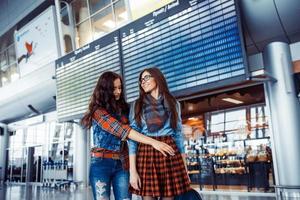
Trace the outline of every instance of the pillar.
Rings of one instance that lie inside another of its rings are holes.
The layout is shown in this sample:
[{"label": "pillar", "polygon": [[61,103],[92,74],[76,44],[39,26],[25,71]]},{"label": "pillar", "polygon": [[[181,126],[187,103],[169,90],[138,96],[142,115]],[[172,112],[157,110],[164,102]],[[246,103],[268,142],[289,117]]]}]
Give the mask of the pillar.
[{"label": "pillar", "polygon": [[7,155],[7,150],[9,143],[9,135],[7,125],[0,123],[0,129],[1,127],[0,136],[0,168],[1,166],[0,175],[0,184],[3,181],[5,181],[5,172],[7,165],[8,158]]},{"label": "pillar", "polygon": [[282,42],[273,42],[266,46],[263,52],[263,57],[265,69],[268,75],[275,79],[265,83],[266,102],[269,108],[271,120],[273,149],[272,155],[274,159],[276,180],[277,192],[282,198],[283,192],[290,197],[299,195],[300,179],[300,172],[299,170],[300,162],[300,106],[297,97],[294,85],[293,79],[292,60],[289,45]]},{"label": "pillar", "polygon": [[80,184],[78,185],[87,186],[88,182],[88,157],[89,159],[88,151],[89,145],[88,140],[87,131],[80,126],[80,125],[76,123],[74,124],[75,128],[75,132],[74,151],[74,165],[73,171],[74,181],[78,182]]}]

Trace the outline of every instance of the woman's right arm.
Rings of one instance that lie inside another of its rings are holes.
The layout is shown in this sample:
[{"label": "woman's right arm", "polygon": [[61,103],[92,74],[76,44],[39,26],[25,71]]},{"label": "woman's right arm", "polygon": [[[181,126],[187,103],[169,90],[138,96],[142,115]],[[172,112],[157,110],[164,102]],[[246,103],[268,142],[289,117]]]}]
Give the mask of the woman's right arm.
[{"label": "woman's right arm", "polygon": [[122,140],[126,140],[127,137],[132,140],[150,145],[154,148],[159,151],[164,155],[167,156],[167,154],[174,155],[174,151],[172,147],[162,142],[155,140],[140,133],[131,128],[129,125],[123,124],[109,114],[106,110],[102,109],[98,109],[94,114],[93,117],[102,128],[108,132],[114,135]]},{"label": "woman's right arm", "polygon": [[174,155],[175,152],[173,148],[167,144],[154,139],[150,137],[144,135],[138,132],[133,129],[131,129],[128,135],[128,138],[137,142],[138,142],[150,145],[154,148],[159,151],[165,156],[167,156],[167,154],[172,155]]}]

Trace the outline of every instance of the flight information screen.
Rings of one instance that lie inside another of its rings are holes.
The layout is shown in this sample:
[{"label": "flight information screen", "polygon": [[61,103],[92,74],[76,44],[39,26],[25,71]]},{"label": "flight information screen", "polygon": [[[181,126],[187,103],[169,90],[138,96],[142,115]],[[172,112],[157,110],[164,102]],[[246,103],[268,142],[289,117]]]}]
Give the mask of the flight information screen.
[{"label": "flight information screen", "polygon": [[163,72],[167,79],[170,90],[174,92],[232,78],[239,76],[246,76],[246,66],[245,66],[242,40],[240,35],[238,17],[236,6],[233,0],[178,0],[120,29],[121,47],[122,60],[127,98],[129,102],[134,100],[138,94],[138,75],[143,68],[154,66],[158,67]]},{"label": "flight information screen", "polygon": [[154,66],[159,67],[166,77],[171,92],[198,92],[204,89],[212,89],[218,85],[227,85],[229,80],[236,79],[245,80],[248,72],[244,57],[243,41],[240,33],[238,11],[233,0],[177,0],[148,15],[137,20],[61,58],[56,61],[57,95],[57,107],[59,119],[62,121],[75,118],[81,115],[86,111],[89,100],[98,78],[105,71],[113,71],[123,75],[126,95],[128,103],[135,100],[138,94],[138,75],[144,68]]},{"label": "flight information screen", "polygon": [[99,76],[106,71],[113,71],[121,75],[119,44],[118,32],[114,32],[108,35],[78,49],[75,51],[61,58],[56,61],[57,96],[57,104],[58,116],[60,120],[66,120],[71,119],[86,112],[89,101]]}]

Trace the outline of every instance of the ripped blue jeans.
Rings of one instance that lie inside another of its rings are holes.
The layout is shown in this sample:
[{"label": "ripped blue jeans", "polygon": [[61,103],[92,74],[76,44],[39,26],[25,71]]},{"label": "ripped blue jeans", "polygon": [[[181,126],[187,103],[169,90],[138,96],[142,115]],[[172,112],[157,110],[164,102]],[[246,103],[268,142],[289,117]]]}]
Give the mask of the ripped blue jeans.
[{"label": "ripped blue jeans", "polygon": [[122,165],[120,160],[117,160],[105,158],[96,158],[92,157],[91,160],[90,172],[90,176],[89,176],[94,198],[94,200],[110,200],[111,186],[112,184],[115,200],[131,200],[131,195],[129,192],[129,171],[123,170]]}]

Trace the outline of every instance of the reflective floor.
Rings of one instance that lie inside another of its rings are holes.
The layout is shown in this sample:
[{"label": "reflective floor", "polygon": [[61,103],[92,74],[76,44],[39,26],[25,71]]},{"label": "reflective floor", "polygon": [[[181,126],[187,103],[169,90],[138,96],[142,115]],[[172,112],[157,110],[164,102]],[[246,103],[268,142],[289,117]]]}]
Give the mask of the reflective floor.
[{"label": "reflective floor", "polygon": [[[60,190],[45,188],[38,186],[13,185],[12,185],[0,185],[0,200],[51,200],[92,200],[92,196],[90,188],[79,189],[81,188],[75,189],[69,188],[65,190]],[[236,192],[218,192],[201,192],[201,195],[204,200],[274,200],[276,199],[273,194],[269,194],[267,197],[266,194],[257,194],[249,193],[251,194],[243,193],[243,194]],[[134,195],[133,200],[140,200],[140,198]],[[114,199],[113,197],[110,199]]]}]

